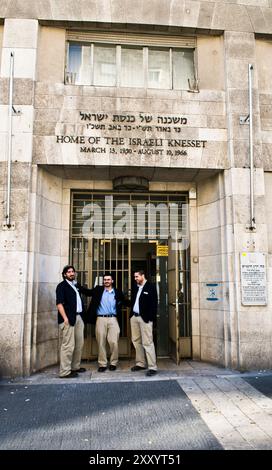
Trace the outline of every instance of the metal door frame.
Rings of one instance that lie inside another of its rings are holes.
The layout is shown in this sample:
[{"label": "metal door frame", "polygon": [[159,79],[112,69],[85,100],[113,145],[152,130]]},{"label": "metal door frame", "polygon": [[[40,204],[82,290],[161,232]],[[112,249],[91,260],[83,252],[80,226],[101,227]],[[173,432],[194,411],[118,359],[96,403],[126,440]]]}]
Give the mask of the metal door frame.
[{"label": "metal door frame", "polygon": [[[128,238],[122,239],[95,238],[87,240],[79,236],[73,236],[74,199],[74,195],[103,196],[109,195],[116,196],[123,196],[125,193],[118,191],[102,191],[72,190],[71,199],[70,240],[70,261],[79,273],[79,279],[80,283],[93,287],[93,275],[96,270],[97,277],[105,272],[106,262],[105,248],[109,243],[110,249],[110,267],[114,255],[112,249],[112,244],[115,239],[115,254],[116,268],[119,260],[118,245],[120,241],[123,245],[122,254],[124,253],[124,240],[126,240],[127,246],[127,253],[128,289],[129,293],[131,289],[131,244],[132,240]],[[179,251],[177,250],[175,256],[175,285],[176,295],[175,299],[176,315],[176,348],[175,361],[178,363],[182,354],[182,340],[190,340],[190,345],[192,340],[190,310],[190,275],[188,266],[189,260],[189,254],[186,254],[185,287],[187,292],[185,301],[181,304],[178,297],[179,287]],[[143,198],[144,195],[147,199],[141,199],[147,203],[154,200],[154,196],[158,197],[159,202],[161,196],[163,201],[177,199],[184,197],[187,202],[189,197],[183,192],[173,193],[175,192],[159,192],[154,192],[132,193],[127,193],[129,200],[133,200],[134,195],[137,202],[137,197]],[[93,348],[94,330],[89,324],[85,330],[85,337],[93,339],[85,342],[83,357],[87,359],[94,359],[96,356],[96,348]],[[187,333],[190,329],[190,336],[181,337],[180,324],[180,305],[186,305]],[[97,243],[98,256],[100,257],[101,245],[105,249],[102,258],[103,265],[100,270],[97,263],[97,270],[93,269],[94,251],[94,244]],[[126,335],[128,345],[126,357],[130,357],[131,344],[130,337],[130,331],[127,312],[127,320],[126,324],[127,328]],[[121,288],[124,283],[124,257],[121,256],[121,269],[122,275]],[[116,287],[118,287],[118,276],[116,276]],[[86,260],[86,246],[88,255]]]}]

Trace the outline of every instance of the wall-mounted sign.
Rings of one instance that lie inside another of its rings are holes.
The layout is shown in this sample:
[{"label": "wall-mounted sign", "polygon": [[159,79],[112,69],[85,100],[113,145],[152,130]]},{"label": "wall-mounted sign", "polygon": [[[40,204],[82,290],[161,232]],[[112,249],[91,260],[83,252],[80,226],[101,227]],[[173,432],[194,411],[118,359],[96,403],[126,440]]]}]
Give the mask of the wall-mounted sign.
[{"label": "wall-mounted sign", "polygon": [[159,257],[166,256],[167,258],[168,254],[168,245],[157,245],[156,248],[156,255]]},{"label": "wall-mounted sign", "polygon": [[199,151],[206,148],[207,140],[202,140],[197,137],[191,138],[186,129],[189,127],[187,117],[178,115],[151,115],[142,113],[128,114],[86,113],[79,111],[78,122],[74,124],[74,134],[60,134],[56,135],[56,143],[64,145],[71,144],[77,144],[80,153],[103,154],[108,154],[112,157],[122,154],[125,155],[172,156],[187,156],[187,152],[191,149],[199,149]]},{"label": "wall-mounted sign", "polygon": [[256,253],[244,252],[240,254],[241,278],[241,300],[243,305],[267,305],[266,273],[266,262],[264,253]]},{"label": "wall-mounted sign", "polygon": [[207,285],[206,283],[207,291],[207,295],[206,300],[214,302],[219,300],[218,295],[218,283],[208,283]]}]

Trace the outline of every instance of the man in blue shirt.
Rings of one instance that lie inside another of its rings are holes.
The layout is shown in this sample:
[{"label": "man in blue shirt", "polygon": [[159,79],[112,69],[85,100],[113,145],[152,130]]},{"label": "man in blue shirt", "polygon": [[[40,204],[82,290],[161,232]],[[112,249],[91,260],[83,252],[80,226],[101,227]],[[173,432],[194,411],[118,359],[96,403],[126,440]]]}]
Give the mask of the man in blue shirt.
[{"label": "man in blue shirt", "polygon": [[113,371],[116,370],[118,359],[118,344],[120,332],[120,328],[118,322],[121,318],[122,312],[121,306],[127,304],[123,292],[113,287],[114,281],[111,274],[105,274],[103,277],[103,286],[97,286],[93,289],[89,290],[88,295],[93,297],[92,298],[87,314],[89,317],[88,321],[96,325],[95,331],[98,348],[98,372],[104,372],[107,368],[107,358],[106,343],[108,342],[110,349],[110,361],[109,370]]}]

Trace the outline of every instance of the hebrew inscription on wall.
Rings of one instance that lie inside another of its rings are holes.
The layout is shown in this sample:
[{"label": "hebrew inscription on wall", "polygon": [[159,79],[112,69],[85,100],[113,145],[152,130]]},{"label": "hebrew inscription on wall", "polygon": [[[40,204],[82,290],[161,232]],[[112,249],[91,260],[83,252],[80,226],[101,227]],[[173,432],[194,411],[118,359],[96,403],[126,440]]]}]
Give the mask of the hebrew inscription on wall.
[{"label": "hebrew inscription on wall", "polygon": [[199,139],[197,135],[198,128],[188,128],[188,121],[187,117],[180,115],[154,115],[142,113],[137,113],[133,114],[129,113],[119,114],[83,112],[79,111],[78,120],[75,127],[75,134],[60,134],[56,135],[56,142],[59,144],[78,144],[80,152],[85,153],[99,154],[108,153],[113,156],[120,154],[130,155],[187,156],[190,149],[205,149],[208,140]]}]

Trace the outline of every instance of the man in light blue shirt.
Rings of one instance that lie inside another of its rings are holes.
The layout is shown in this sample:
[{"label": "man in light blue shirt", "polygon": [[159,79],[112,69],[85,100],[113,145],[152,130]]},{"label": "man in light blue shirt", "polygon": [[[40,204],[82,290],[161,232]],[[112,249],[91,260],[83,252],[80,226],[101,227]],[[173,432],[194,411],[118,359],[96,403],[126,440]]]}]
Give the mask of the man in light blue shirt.
[{"label": "man in light blue shirt", "polygon": [[90,290],[88,295],[92,295],[92,300],[89,307],[88,312],[90,323],[95,323],[95,331],[98,349],[98,372],[105,372],[107,368],[107,356],[106,343],[108,342],[110,350],[110,361],[109,370],[113,371],[116,370],[118,361],[118,344],[120,332],[120,328],[118,323],[121,319],[122,313],[122,305],[126,305],[126,300],[122,291],[113,287],[114,281],[110,273],[103,276],[103,286],[96,286],[94,289]]},{"label": "man in light blue shirt", "polygon": [[98,316],[103,316],[105,313],[115,315],[116,317],[116,307],[115,292],[111,285],[109,288],[105,285],[106,282],[108,285],[109,281],[108,280],[104,278],[104,284],[105,287],[97,313]]}]

